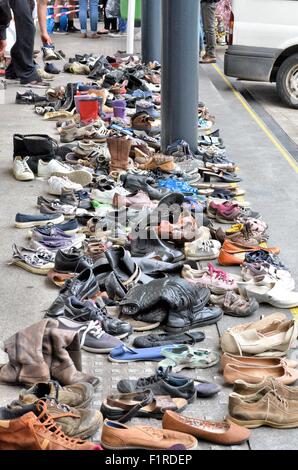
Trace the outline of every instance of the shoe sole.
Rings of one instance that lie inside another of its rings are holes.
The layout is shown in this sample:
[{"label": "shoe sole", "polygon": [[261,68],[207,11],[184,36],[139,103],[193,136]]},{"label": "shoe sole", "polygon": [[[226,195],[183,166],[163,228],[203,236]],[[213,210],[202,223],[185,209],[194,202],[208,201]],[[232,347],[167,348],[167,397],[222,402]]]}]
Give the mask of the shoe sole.
[{"label": "shoe sole", "polygon": [[203,369],[207,369],[212,367],[218,364],[219,360],[218,358],[217,360],[215,360],[209,364],[207,365],[197,365],[183,364],[175,366],[174,365],[172,369],[174,373],[179,372],[184,369],[192,369],[196,368]]},{"label": "shoe sole", "polygon": [[186,260],[197,261],[205,261],[214,260],[218,258],[219,254],[218,252],[218,254],[206,257],[194,256],[190,256],[186,255]]},{"label": "shoe sole", "polygon": [[17,176],[17,175],[13,173],[14,178],[18,181],[33,181],[35,179],[34,175],[32,176],[26,176],[28,177],[22,176],[24,177],[20,176]]},{"label": "shoe sole", "polygon": [[160,326],[160,322],[156,322],[156,323],[149,324],[146,326],[142,326],[136,327],[132,326],[133,330],[133,331],[138,332],[149,331],[158,328]]},{"label": "shoe sole", "polygon": [[82,346],[82,350],[83,349],[88,352],[93,353],[101,354],[110,353],[113,348],[101,349],[94,348],[90,348],[85,346]]},{"label": "shoe sole", "polygon": [[68,179],[74,183],[81,184],[82,187],[89,185],[92,181],[92,174],[84,170],[74,170],[76,171],[66,172],[55,172],[50,175],[52,176],[63,177],[67,177]]},{"label": "shoe sole", "polygon": [[251,420],[247,421],[243,420],[239,420],[229,415],[227,418],[230,421],[241,426],[243,426],[247,428],[257,428],[262,426],[266,426],[278,429],[286,429],[297,428],[298,426],[298,421],[297,421],[293,423],[285,424],[281,424],[269,421],[261,420]]},{"label": "shoe sole", "polygon": [[[152,450],[156,450],[156,448],[143,446],[127,446],[117,447],[106,444],[102,441],[101,440],[101,444],[104,449],[109,450],[129,450],[140,449],[152,451]],[[195,445],[186,449],[186,450],[190,451],[192,450],[196,450],[198,446],[196,443]],[[160,450],[166,450],[169,448],[165,448],[163,449],[157,449]]]},{"label": "shoe sole", "polygon": [[41,221],[21,222],[15,222],[15,227],[17,228],[21,228],[40,227],[45,226],[50,223],[53,224],[58,224],[63,222],[64,220],[64,216],[62,215],[54,219]]},{"label": "shoe sole", "polygon": [[[71,235],[76,234],[79,230],[79,228],[77,228],[77,229],[65,231],[62,231],[67,235]],[[31,239],[33,235],[33,231],[31,230],[29,230],[27,234],[27,238]]]},{"label": "shoe sole", "polygon": [[[50,86],[49,85],[33,84],[20,84],[21,87],[29,88],[29,89],[33,88],[46,89]],[[32,104],[34,104],[33,102]]]},{"label": "shoe sole", "polygon": [[46,268],[45,267],[41,268],[35,268],[31,266],[20,260],[18,260],[13,262],[13,264],[24,269],[25,270],[31,273],[41,275],[47,275],[47,274],[50,270],[54,268],[54,263],[50,264],[52,265]]},{"label": "shoe sole", "polygon": [[165,329],[166,331],[176,333],[182,333],[191,329],[193,329],[209,325],[217,323],[223,316],[223,314],[222,314],[215,319],[209,320],[208,320],[201,322],[195,322],[194,324],[185,326],[186,327],[180,328],[166,326]]}]

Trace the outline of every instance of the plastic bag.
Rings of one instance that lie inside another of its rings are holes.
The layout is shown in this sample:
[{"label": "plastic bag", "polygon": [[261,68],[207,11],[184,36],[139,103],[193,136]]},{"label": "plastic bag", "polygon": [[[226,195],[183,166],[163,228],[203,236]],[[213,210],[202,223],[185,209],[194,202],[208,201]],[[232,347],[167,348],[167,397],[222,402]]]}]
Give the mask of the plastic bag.
[{"label": "plastic bag", "polygon": [[120,17],[120,0],[108,0],[107,3],[105,11],[106,11],[106,17],[109,18],[116,18]]}]

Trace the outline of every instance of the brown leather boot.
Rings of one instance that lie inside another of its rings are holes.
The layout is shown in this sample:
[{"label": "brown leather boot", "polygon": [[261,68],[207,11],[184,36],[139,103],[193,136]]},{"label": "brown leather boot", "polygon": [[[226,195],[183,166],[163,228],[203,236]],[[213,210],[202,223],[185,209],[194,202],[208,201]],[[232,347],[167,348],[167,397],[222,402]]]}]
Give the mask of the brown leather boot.
[{"label": "brown leather boot", "polygon": [[22,383],[31,385],[37,382],[41,382],[50,380],[50,373],[48,365],[44,358],[42,350],[43,339],[46,328],[50,328],[59,322],[49,319],[45,319],[20,331],[12,336],[4,342],[4,349],[9,357],[9,363],[0,366],[0,381],[10,383]]},{"label": "brown leather boot", "polygon": [[51,377],[59,381],[60,385],[69,385],[80,382],[88,382],[95,386],[99,383],[99,379],[93,376],[91,376],[82,372],[80,339],[78,333],[74,331],[59,329],[58,326],[50,329],[50,337],[52,348],[51,362],[50,367]]},{"label": "brown leather boot", "polygon": [[65,435],[57,425],[50,415],[47,414],[47,408],[45,402],[39,401],[36,405],[32,405],[19,409],[14,409],[0,408],[0,450],[100,450],[101,447],[91,442],[72,438]]},{"label": "brown leather boot", "polygon": [[119,170],[128,170],[128,161],[132,144],[132,140],[125,137],[111,137],[107,139],[108,148],[111,154],[110,171]]}]

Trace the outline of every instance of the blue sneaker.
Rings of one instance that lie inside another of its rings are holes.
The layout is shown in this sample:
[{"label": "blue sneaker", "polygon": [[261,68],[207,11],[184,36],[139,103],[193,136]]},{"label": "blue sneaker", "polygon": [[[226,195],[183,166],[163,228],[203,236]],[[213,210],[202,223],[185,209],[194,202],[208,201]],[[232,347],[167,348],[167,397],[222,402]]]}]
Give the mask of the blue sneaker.
[{"label": "blue sneaker", "polygon": [[30,215],[17,213],[15,219],[15,225],[17,228],[21,228],[38,227],[47,225],[48,223],[55,224],[59,224],[64,221],[64,216],[61,214],[48,214]]}]

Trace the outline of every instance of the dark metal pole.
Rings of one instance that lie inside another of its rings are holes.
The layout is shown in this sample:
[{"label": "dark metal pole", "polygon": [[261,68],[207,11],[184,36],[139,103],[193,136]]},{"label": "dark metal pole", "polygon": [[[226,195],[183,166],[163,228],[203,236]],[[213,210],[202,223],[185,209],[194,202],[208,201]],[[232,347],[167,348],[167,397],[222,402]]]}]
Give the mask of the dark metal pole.
[{"label": "dark metal pole", "polygon": [[142,0],[142,59],[144,63],[147,63],[155,60],[160,62],[161,58],[161,0]]},{"label": "dark metal pole", "polygon": [[162,149],[164,153],[168,145],[179,139],[187,141],[193,151],[197,150],[198,128],[198,99],[199,25],[199,0],[160,0],[162,4],[162,111]]}]

